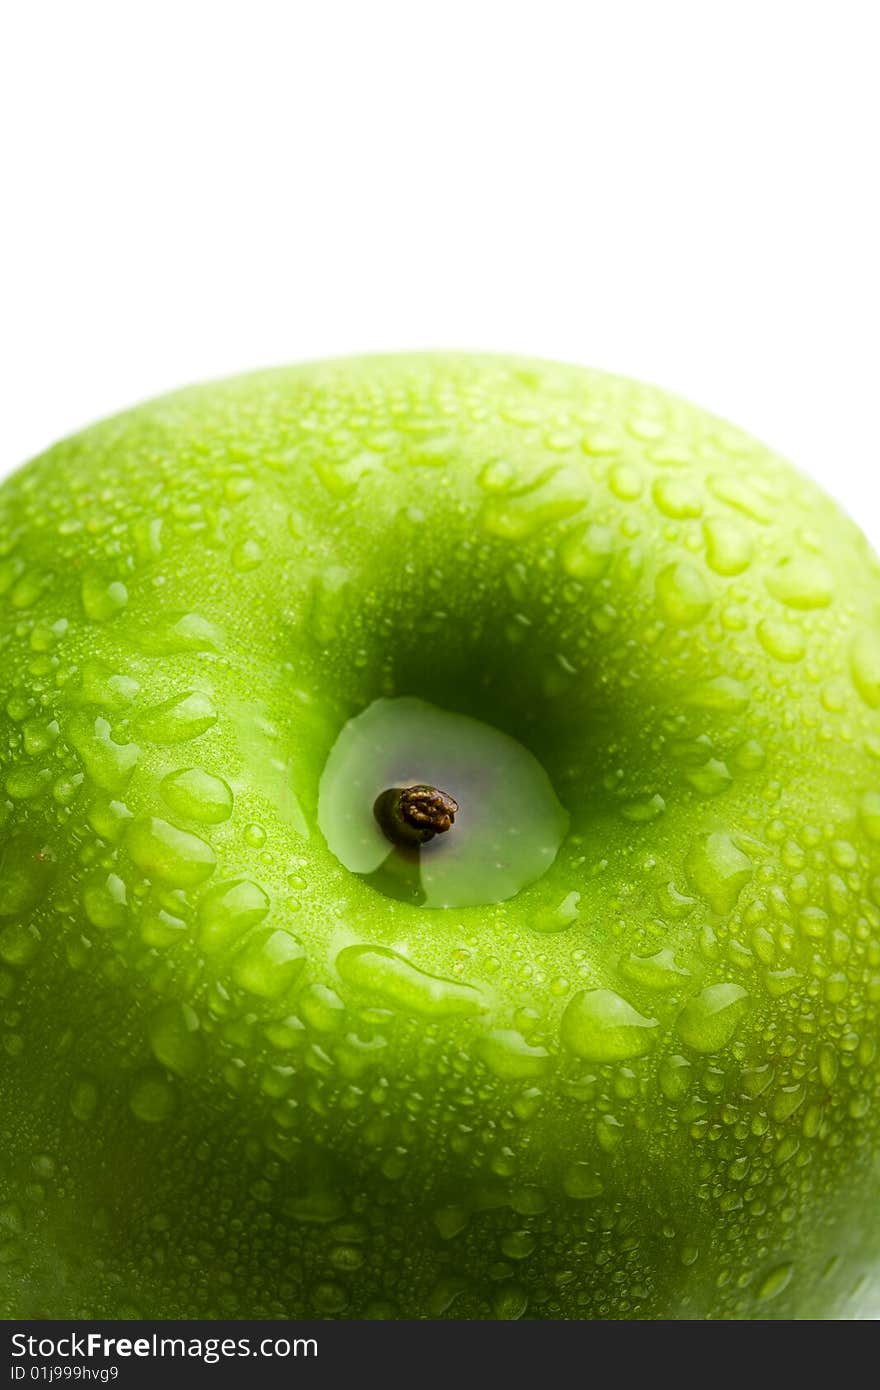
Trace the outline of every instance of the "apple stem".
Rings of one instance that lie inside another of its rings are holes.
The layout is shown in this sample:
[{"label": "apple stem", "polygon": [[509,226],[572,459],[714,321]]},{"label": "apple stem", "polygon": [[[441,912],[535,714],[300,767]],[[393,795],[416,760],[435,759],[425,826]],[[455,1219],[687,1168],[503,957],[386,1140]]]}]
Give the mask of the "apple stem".
[{"label": "apple stem", "polygon": [[418,846],[447,831],[452,827],[459,805],[451,796],[429,785],[419,784],[413,786],[388,788],[377,797],[373,808],[376,819],[387,838],[394,844],[407,847]]}]

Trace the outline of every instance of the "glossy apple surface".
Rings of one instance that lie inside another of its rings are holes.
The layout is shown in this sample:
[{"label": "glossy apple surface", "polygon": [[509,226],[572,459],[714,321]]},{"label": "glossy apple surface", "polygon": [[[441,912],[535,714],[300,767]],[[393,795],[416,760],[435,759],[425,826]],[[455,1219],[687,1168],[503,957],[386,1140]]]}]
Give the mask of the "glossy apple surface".
[{"label": "glossy apple surface", "polygon": [[[880,574],[865,540],[823,493],[742,432],[652,388],[576,368],[495,358],[428,356],[353,360],[281,370],[184,391],[98,425],[27,465],[0,488],[0,992],[2,999],[1,1313],[9,1317],[862,1317],[877,1311],[880,944]],[[462,808],[442,844],[385,850],[369,810],[384,779],[424,783],[426,763]]]}]

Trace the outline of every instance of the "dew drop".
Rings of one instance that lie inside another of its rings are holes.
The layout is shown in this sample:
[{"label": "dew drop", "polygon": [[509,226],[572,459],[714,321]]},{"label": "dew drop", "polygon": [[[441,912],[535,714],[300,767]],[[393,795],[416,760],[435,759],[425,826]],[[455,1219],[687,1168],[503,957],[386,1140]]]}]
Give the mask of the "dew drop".
[{"label": "dew drop", "polygon": [[218,716],[215,708],[208,696],[201,692],[191,691],[173,697],[143,712],[136,721],[136,731],[139,736],[160,744],[174,744],[196,738],[205,732],[215,724]]},{"label": "dew drop", "polygon": [[198,613],[191,613],[175,614],[148,627],[139,629],[133,634],[133,639],[141,650],[151,655],[170,655],[188,653],[217,653],[223,650],[225,643],[225,635],[222,629]]},{"label": "dew drop", "polygon": [[492,1305],[494,1317],[499,1320],[519,1320],[525,1315],[528,1305],[528,1296],[525,1290],[515,1283],[505,1283],[494,1296]]},{"label": "dew drop", "polygon": [[757,1289],[757,1296],[760,1301],[768,1301],[777,1297],[788,1287],[793,1275],[794,1267],[792,1262],[786,1262],[774,1267],[764,1278]]},{"label": "dew drop", "polygon": [[556,933],[566,930],[578,921],[579,914],[578,907],[581,895],[577,891],[572,891],[564,896],[555,906],[539,910],[532,918],[532,925],[535,930],[544,933]]},{"label": "dew drop", "polygon": [[131,858],[140,870],[150,878],[178,887],[192,887],[204,882],[213,872],[216,860],[211,847],[203,840],[162,819],[150,817],[138,817],[129,823],[126,833],[126,847]]},{"label": "dew drop", "polygon": [[672,950],[667,947],[649,956],[630,955],[622,960],[620,968],[622,976],[631,982],[653,991],[666,991],[680,985],[688,976],[688,972],[676,966]]},{"label": "dew drop", "polygon": [[673,477],[660,477],[653,483],[652,494],[654,503],[662,514],[672,519],[698,518],[702,512],[702,497],[697,488],[685,478]]},{"label": "dew drop", "polygon": [[725,714],[734,714],[743,712],[748,705],[750,697],[748,689],[741,681],[731,677],[721,675],[700,682],[687,691],[683,699],[684,705],[697,709]]},{"label": "dew drop", "polygon": [[826,607],[830,604],[833,594],[833,580],[826,566],[820,560],[809,558],[784,560],[766,576],[766,586],[771,595],[784,605],[801,610],[809,610]]},{"label": "dew drop", "polygon": [[249,929],[260,924],[267,915],[270,905],[269,897],[260,886],[248,880],[234,880],[218,884],[204,895],[199,908],[199,944],[206,952],[213,953],[223,950],[238,939]]},{"label": "dew drop", "polygon": [[711,593],[702,572],[686,560],[667,566],[656,576],[655,589],[659,607],[665,618],[676,627],[688,627],[696,625],[705,617],[711,604]]},{"label": "dew drop", "polygon": [[267,928],[257,932],[246,941],[237,954],[233,963],[232,976],[237,985],[248,992],[263,998],[275,998],[291,986],[301,973],[306,963],[306,954],[302,943],[293,935],[285,931]]},{"label": "dew drop", "polygon": [[589,523],[569,533],[560,548],[560,556],[563,569],[572,578],[585,582],[592,582],[602,577],[608,568],[615,548],[614,534],[608,527],[595,523]]},{"label": "dew drop", "polygon": [[128,600],[128,593],[125,585],[120,581],[107,582],[107,578],[93,571],[88,571],[83,578],[81,588],[81,597],[84,611],[89,621],[103,623],[114,617],[126,607]]},{"label": "dew drop", "polygon": [[83,703],[95,704],[115,711],[127,707],[135,697],[139,688],[138,682],[132,678],[122,674],[115,673],[98,661],[93,660],[85,663],[82,670],[79,697]]},{"label": "dew drop", "polygon": [[15,922],[0,929],[0,958],[6,965],[21,967],[29,965],[38,954],[41,943],[40,933],[35,926],[19,922]]},{"label": "dew drop", "polygon": [[506,1081],[535,1079],[545,1074],[550,1064],[550,1056],[546,1048],[528,1044],[522,1034],[515,1030],[494,1030],[478,1040],[475,1050],[480,1058],[495,1075]]},{"label": "dew drop", "polygon": [[748,996],[746,990],[735,983],[728,982],[709,986],[687,1003],[676,1020],[676,1031],[683,1042],[695,1051],[702,1053],[714,1053],[725,1047],[734,1037],[738,1027],[748,1008]]},{"label": "dew drop", "polygon": [[392,1007],[414,1016],[440,1019],[477,1014],[485,1008],[481,994],[472,986],[429,974],[389,948],[364,945],[345,947],[337,956],[336,963],[340,976],[347,984],[383,1000]]},{"label": "dew drop", "polygon": [[0,846],[0,918],[23,916],[37,906],[47,891],[55,874],[56,862],[53,852],[31,836],[25,834],[13,836]]},{"label": "dew drop", "polygon": [[149,1021],[148,1034],[151,1049],[157,1061],[167,1069],[181,1076],[191,1076],[200,1069],[204,1058],[204,1045],[198,1018],[194,1010],[186,1003],[168,1002],[159,1006],[153,1013]]},{"label": "dew drop", "polygon": [[649,1051],[654,1041],[653,1031],[657,1026],[657,1021],[643,1016],[618,994],[606,988],[580,991],[568,1004],[561,1020],[560,1034],[563,1045],[578,1056],[594,1062],[614,1062],[642,1056]]},{"label": "dew drop", "polygon": [[594,1199],[602,1195],[603,1189],[603,1184],[597,1173],[585,1162],[578,1161],[569,1165],[563,1176],[562,1185],[566,1195],[575,1200],[581,1201]]},{"label": "dew drop", "polygon": [[83,906],[88,920],[97,928],[103,930],[118,929],[125,924],[127,917],[127,899],[125,883],[117,874],[98,875],[87,883],[83,892]]},{"label": "dew drop", "polygon": [[639,470],[630,464],[621,462],[614,464],[609,473],[608,484],[615,496],[624,501],[636,500],[640,495],[643,489],[643,480]]},{"label": "dew drop", "polygon": [[685,779],[698,794],[705,797],[714,797],[725,791],[731,785],[732,776],[726,764],[719,759],[711,758],[700,766],[688,769],[685,773]]},{"label": "dew drop", "polygon": [[104,791],[115,793],[121,792],[128,783],[138,761],[140,750],[135,743],[119,744],[112,739],[110,723],[101,716],[94,718],[88,715],[77,713],[72,716],[67,727],[68,739],[80,758],[91,782]]},{"label": "dew drop", "polygon": [[871,708],[880,707],[880,636],[870,630],[863,630],[853,638],[850,648],[850,670],[853,682],[858,693],[866,704]]},{"label": "dew drop", "polygon": [[233,803],[232,791],[224,780],[197,768],[187,768],[168,774],[160,784],[161,795],[170,809],[179,815],[207,824],[218,824],[227,820],[232,813]]},{"label": "dew drop", "polygon": [[691,1065],[686,1058],[678,1054],[665,1056],[661,1061],[658,1070],[658,1081],[661,1089],[666,1099],[673,1103],[677,1103],[684,1099],[690,1087]]},{"label": "dew drop", "polygon": [[231,557],[233,568],[240,572],[248,572],[258,567],[262,562],[264,558],[263,550],[258,541],[254,539],[247,539],[234,546]]},{"label": "dew drop", "polygon": [[757,623],[756,632],[761,645],[768,654],[775,659],[787,663],[794,663],[803,658],[806,650],[806,641],[801,631],[790,623],[773,619],[763,619]]},{"label": "dew drop", "polygon": [[148,1073],[141,1075],[136,1081],[129,1095],[129,1105],[136,1118],[146,1123],[160,1123],[168,1118],[174,1109],[174,1093],[170,1084],[160,1075]]},{"label": "dew drop", "polygon": [[704,529],[707,563],[714,572],[725,577],[732,577],[743,573],[751,562],[753,550],[752,539],[746,527],[736,520],[727,518],[716,518],[705,522]]},{"label": "dew drop", "polygon": [[97,1084],[91,1078],[81,1078],[74,1082],[71,1092],[69,1103],[71,1112],[75,1119],[83,1123],[88,1123],[96,1112],[99,1096]]},{"label": "dew drop", "polygon": [[692,886],[708,903],[712,910],[724,916],[733,909],[741,892],[752,876],[753,863],[728,834],[721,832],[714,832],[698,838],[691,847],[685,862],[685,868]]}]

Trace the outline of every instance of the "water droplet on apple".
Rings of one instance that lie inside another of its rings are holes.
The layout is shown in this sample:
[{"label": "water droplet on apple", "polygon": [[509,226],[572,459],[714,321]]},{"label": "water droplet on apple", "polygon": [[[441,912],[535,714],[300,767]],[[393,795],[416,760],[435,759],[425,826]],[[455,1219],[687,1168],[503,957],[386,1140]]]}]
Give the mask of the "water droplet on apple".
[{"label": "water droplet on apple", "polygon": [[683,703],[686,707],[724,714],[734,714],[743,712],[749,703],[750,695],[748,688],[740,681],[731,677],[721,675],[700,682],[689,689],[684,696]]},{"label": "water droplet on apple", "polygon": [[648,823],[655,820],[664,813],[666,806],[665,800],[658,792],[623,804],[620,808],[621,815],[627,820],[634,823]]},{"label": "water droplet on apple", "polygon": [[162,744],[172,744],[195,739],[212,727],[217,721],[217,712],[212,702],[206,694],[196,691],[189,691],[172,697],[140,714],[135,725],[138,736]]},{"label": "water droplet on apple", "polygon": [[16,582],[24,572],[24,563],[19,556],[0,560],[0,597],[4,596],[10,592]]},{"label": "water droplet on apple", "polygon": [[803,1084],[796,1084],[781,1087],[774,1095],[770,1106],[771,1117],[778,1123],[782,1123],[798,1110],[805,1100],[806,1090]]},{"label": "water droplet on apple", "polygon": [[379,998],[393,1008],[410,1015],[440,1020],[448,1018],[478,1014],[486,1008],[480,991],[469,985],[433,975],[418,968],[403,956],[387,948],[376,946],[362,945],[345,947],[336,957],[336,966],[342,980],[354,989]]},{"label": "water droplet on apple", "polygon": [[170,809],[179,815],[207,824],[218,824],[227,820],[232,813],[233,799],[231,788],[224,780],[197,768],[186,768],[166,775],[160,785],[160,793]]},{"label": "water droplet on apple", "polygon": [[710,758],[700,766],[687,769],[685,773],[685,779],[698,794],[706,798],[717,796],[729,788],[733,780],[729,769],[725,762],[715,758]]},{"label": "water droplet on apple", "polygon": [[569,1165],[564,1174],[562,1182],[563,1189],[567,1196],[577,1201],[592,1200],[602,1195],[604,1188],[603,1184],[597,1173],[587,1162],[578,1161]]},{"label": "water droplet on apple", "polygon": [[562,1017],[560,1032],[562,1044],[578,1056],[593,1062],[611,1062],[627,1060],[646,1054],[654,1044],[654,1031],[658,1022],[641,1014],[619,995],[607,988],[580,991],[569,1003]]},{"label": "water droplet on apple", "polygon": [[494,1318],[501,1320],[519,1320],[525,1315],[528,1305],[528,1296],[526,1291],[517,1284],[505,1282],[493,1297],[492,1305]]},{"label": "water droplet on apple", "polygon": [[819,1067],[821,1079],[825,1087],[830,1089],[836,1083],[839,1067],[839,1057],[833,1043],[823,1043],[819,1050]]},{"label": "water droplet on apple", "polygon": [[4,789],[7,795],[15,801],[32,801],[48,790],[52,777],[50,770],[27,762],[23,762],[9,769],[4,780]]},{"label": "water droplet on apple", "polygon": [[773,519],[774,513],[770,503],[761,496],[754,485],[742,478],[731,475],[716,474],[709,477],[708,482],[709,489],[716,498],[755,521],[765,525]]},{"label": "water droplet on apple", "polygon": [[106,577],[90,570],[83,577],[81,588],[81,597],[84,611],[89,621],[103,623],[114,617],[126,607],[128,600],[128,592],[125,585],[120,581],[108,581]]},{"label": "water droplet on apple", "polygon": [[621,961],[620,972],[628,980],[649,990],[666,991],[675,988],[688,978],[689,972],[678,967],[675,962],[673,951],[669,948],[663,948],[650,956],[630,955]]},{"label": "water droplet on apple", "polygon": [[478,484],[484,491],[491,493],[502,493],[512,486],[516,477],[513,465],[506,459],[491,460],[480,471],[477,478]]},{"label": "water droplet on apple", "polygon": [[204,1059],[204,1043],[197,1014],[189,1005],[177,1002],[168,1002],[159,1006],[152,1014],[149,1022],[148,1033],[151,1050],[159,1063],[170,1071],[182,1076],[190,1076],[200,1069]]},{"label": "water droplet on apple", "polygon": [[707,564],[714,572],[725,577],[737,576],[745,571],[751,562],[753,551],[752,537],[747,528],[735,519],[718,517],[708,520],[704,526]]},{"label": "water droplet on apple", "polygon": [[233,961],[232,978],[237,985],[248,992],[264,998],[275,998],[289,988],[301,974],[306,962],[306,954],[302,943],[292,934],[286,931],[268,928],[255,932],[239,950]]},{"label": "water droplet on apple", "polygon": [[83,891],[83,907],[89,921],[96,927],[102,930],[111,930],[121,928],[127,920],[127,901],[126,886],[123,880],[115,873],[99,875],[88,881]]},{"label": "water droplet on apple", "polygon": [[316,983],[303,993],[298,1002],[298,1010],[308,1025],[321,1033],[332,1034],[341,1030],[345,1026],[346,1012],[344,1004],[335,991],[320,983]]},{"label": "water droplet on apple", "polygon": [[136,629],[131,633],[132,639],[141,650],[151,655],[171,655],[187,653],[200,654],[221,652],[225,645],[225,635],[222,629],[212,622],[195,612],[173,614],[146,627]]},{"label": "water droplet on apple", "polygon": [[652,497],[655,505],[662,514],[672,519],[684,519],[700,517],[703,508],[702,497],[696,486],[686,478],[674,477],[657,477],[652,487]]},{"label": "water droplet on apple", "polygon": [[0,959],[7,965],[21,967],[29,965],[36,957],[41,945],[41,936],[36,926],[18,922],[0,928]]},{"label": "water droplet on apple", "polygon": [[264,556],[262,548],[257,540],[251,538],[242,541],[233,548],[231,557],[233,568],[240,572],[248,572],[256,568],[263,562]]},{"label": "water droplet on apple", "polygon": [[14,609],[23,610],[32,607],[47,591],[51,586],[54,580],[54,576],[51,572],[38,569],[33,569],[24,572],[13,586],[9,594],[9,601]]},{"label": "water droplet on apple", "polygon": [[244,932],[261,923],[269,912],[270,900],[265,891],[252,881],[240,879],[218,884],[203,896],[199,909],[199,944],[206,952],[213,953],[223,950],[242,936]]},{"label": "water droplet on apple", "polygon": [[136,818],[127,825],[125,844],[131,859],[148,878],[179,887],[191,887],[202,883],[213,873],[216,861],[212,848],[202,839],[162,819],[144,816]]},{"label": "water droplet on apple", "polygon": [[535,930],[544,933],[555,933],[566,930],[576,923],[579,917],[578,905],[582,896],[579,892],[573,891],[568,893],[557,903],[553,906],[542,909],[535,913],[532,919],[532,925]]},{"label": "water droplet on apple", "polygon": [[0,844],[0,919],[24,916],[40,903],[52,882],[56,867],[55,855],[50,849],[28,834],[17,834]]},{"label": "water droplet on apple", "polygon": [[182,940],[188,926],[184,919],[162,908],[148,910],[142,917],[140,930],[141,938],[145,945],[156,948],[163,948]]},{"label": "water droplet on apple", "polygon": [[678,1016],[675,1027],[679,1037],[687,1046],[700,1053],[712,1053],[720,1050],[730,1043],[747,1011],[749,1002],[747,991],[741,986],[732,982],[725,982],[707,987],[687,1003]]},{"label": "water droplet on apple", "polygon": [[68,722],[66,733],[71,744],[81,759],[88,777],[96,786],[107,792],[115,793],[122,792],[129,781],[139,759],[140,749],[135,743],[119,744],[112,738],[110,722],[101,716],[94,718],[83,713],[75,713]]},{"label": "water droplet on apple", "polygon": [[526,1259],[534,1252],[537,1243],[536,1236],[530,1231],[521,1229],[508,1232],[502,1237],[501,1244],[502,1253],[509,1259],[518,1260]]},{"label": "water droplet on apple", "polygon": [[674,1104],[683,1100],[689,1091],[691,1080],[691,1064],[687,1059],[677,1053],[662,1058],[658,1070],[658,1081],[665,1098]]},{"label": "water droplet on apple", "polygon": [[872,630],[864,630],[855,635],[850,646],[850,671],[855,688],[862,699],[871,709],[880,707],[880,637]]},{"label": "water droplet on apple", "polygon": [[603,576],[609,567],[615,548],[614,534],[609,527],[595,523],[587,523],[569,532],[559,548],[559,554],[563,569],[572,578],[586,583],[594,582]]},{"label": "water droplet on apple", "polygon": [[741,892],[752,876],[753,868],[752,861],[737,845],[732,837],[724,832],[714,832],[700,837],[694,842],[685,860],[686,872],[693,887],[718,915],[726,915],[734,907]]},{"label": "water droplet on apple", "polygon": [[818,559],[811,557],[784,560],[765,576],[766,587],[772,596],[786,606],[802,610],[808,610],[827,607],[831,602],[833,595],[833,580],[826,566]]},{"label": "water droplet on apple", "polygon": [[756,632],[761,645],[767,653],[775,659],[787,663],[793,663],[802,659],[806,651],[806,641],[803,633],[796,627],[790,623],[774,619],[763,619],[757,623]]},{"label": "water droplet on apple", "polygon": [[675,627],[691,627],[702,621],[711,606],[712,596],[703,574],[696,566],[685,560],[667,566],[656,576],[655,589],[659,609],[667,621]]},{"label": "water droplet on apple", "polygon": [[586,500],[583,496],[568,496],[558,490],[555,480],[558,470],[554,469],[542,475],[526,490],[520,488],[497,497],[487,498],[480,510],[479,521],[484,532],[492,537],[512,542],[524,541],[543,529],[575,515],[584,508]]},{"label": "water droplet on apple", "polygon": [[79,697],[83,703],[99,705],[113,711],[127,707],[138,693],[139,685],[137,681],[127,675],[115,673],[99,661],[93,660],[85,663],[81,671]]},{"label": "water droplet on apple", "polygon": [[27,721],[23,727],[23,743],[24,751],[29,757],[34,757],[51,749],[57,740],[60,732],[60,728],[57,720],[32,719]]},{"label": "water droplet on apple", "polygon": [[331,565],[324,568],[314,581],[311,607],[308,620],[311,633],[320,646],[325,647],[336,638],[347,616],[352,611],[351,592],[352,577],[348,569]]},{"label": "water droplet on apple", "polygon": [[544,1075],[550,1066],[550,1055],[545,1047],[530,1045],[518,1030],[493,1030],[479,1038],[475,1046],[476,1053],[492,1072],[503,1080],[532,1080]]},{"label": "water droplet on apple", "polygon": [[146,1123],[161,1123],[171,1115],[175,1102],[174,1092],[171,1085],[160,1073],[142,1073],[135,1082],[129,1096],[129,1106],[136,1118]]},{"label": "water droplet on apple", "polygon": [[625,501],[635,500],[640,496],[644,485],[642,475],[636,467],[628,463],[621,462],[613,465],[608,476],[608,483],[611,490],[618,499]]},{"label": "water droplet on apple", "polygon": [[433,1214],[433,1223],[442,1240],[450,1240],[466,1229],[469,1219],[469,1211],[459,1204],[436,1209]]},{"label": "water droplet on apple", "polygon": [[793,1276],[794,1266],[792,1262],[785,1262],[773,1268],[763,1279],[757,1288],[757,1297],[760,1301],[765,1302],[777,1297],[788,1287]]},{"label": "water droplet on apple", "polygon": [[71,1112],[76,1119],[82,1123],[88,1123],[93,1117],[97,1109],[99,1097],[99,1091],[96,1082],[90,1078],[81,1077],[74,1082],[71,1090],[69,1103]]}]

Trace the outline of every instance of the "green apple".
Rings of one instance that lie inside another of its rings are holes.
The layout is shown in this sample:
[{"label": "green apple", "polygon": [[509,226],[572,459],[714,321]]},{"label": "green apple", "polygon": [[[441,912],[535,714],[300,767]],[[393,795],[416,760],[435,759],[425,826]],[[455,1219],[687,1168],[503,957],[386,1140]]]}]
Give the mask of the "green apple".
[{"label": "green apple", "polygon": [[488,357],[421,355],[347,361],[270,372],[178,393],[91,428],[27,465],[0,488],[0,967],[3,1121],[0,1179],[0,1313],[8,1317],[857,1317],[877,1312],[880,1238],[880,627],[880,569],[862,536],[819,489],[737,429],[653,388],[577,368]]}]

